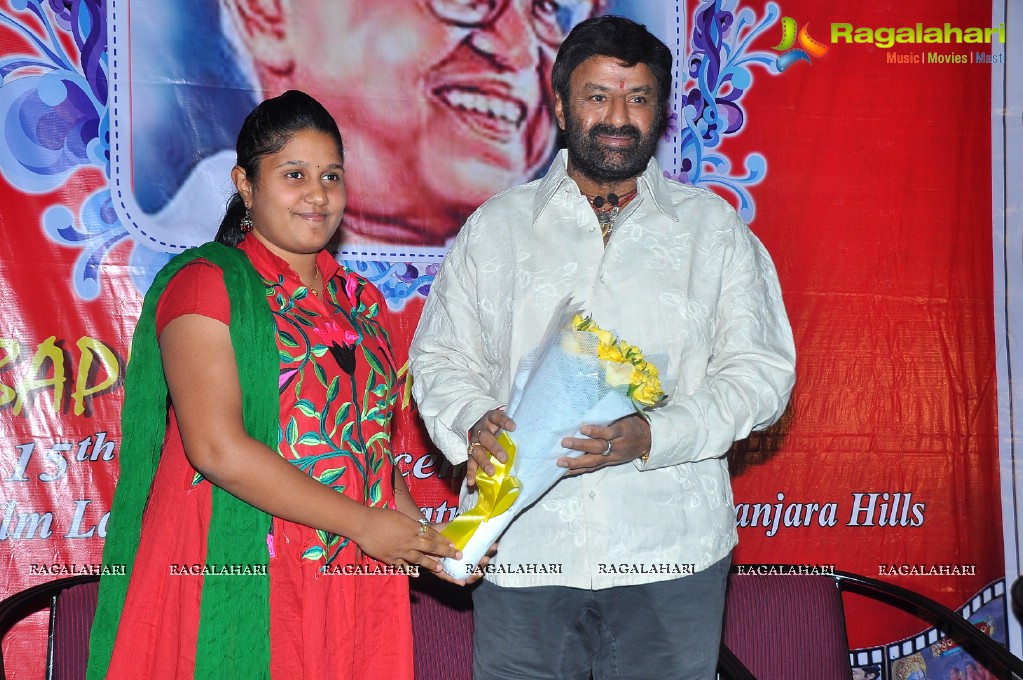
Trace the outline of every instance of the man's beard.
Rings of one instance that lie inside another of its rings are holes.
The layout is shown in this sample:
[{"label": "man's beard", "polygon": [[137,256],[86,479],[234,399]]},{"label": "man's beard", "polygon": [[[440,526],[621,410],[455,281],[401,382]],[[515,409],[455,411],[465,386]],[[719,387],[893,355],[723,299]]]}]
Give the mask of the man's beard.
[{"label": "man's beard", "polygon": [[[599,122],[587,131],[583,131],[567,106],[564,111],[565,119],[565,133],[569,157],[573,168],[585,177],[599,183],[620,182],[637,176],[645,170],[656,149],[658,138],[659,121],[655,120],[649,133],[645,136],[633,125],[617,127]],[[626,148],[604,146],[597,141],[598,136],[625,137],[634,140],[634,145]]]}]

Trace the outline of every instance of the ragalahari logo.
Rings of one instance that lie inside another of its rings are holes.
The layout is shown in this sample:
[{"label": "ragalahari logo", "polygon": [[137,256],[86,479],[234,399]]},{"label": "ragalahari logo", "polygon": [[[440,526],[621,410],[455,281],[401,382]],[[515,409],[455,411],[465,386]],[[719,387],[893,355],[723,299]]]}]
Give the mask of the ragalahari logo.
[{"label": "ragalahari logo", "polygon": [[[783,33],[781,42],[771,49],[784,53],[777,57],[776,62],[777,71],[782,72],[797,61],[804,60],[812,65],[811,55],[819,59],[827,54],[829,46],[816,40],[809,35],[807,23],[797,32],[797,21],[785,15],[782,19],[782,29]],[[799,47],[792,48],[798,40]]]}]

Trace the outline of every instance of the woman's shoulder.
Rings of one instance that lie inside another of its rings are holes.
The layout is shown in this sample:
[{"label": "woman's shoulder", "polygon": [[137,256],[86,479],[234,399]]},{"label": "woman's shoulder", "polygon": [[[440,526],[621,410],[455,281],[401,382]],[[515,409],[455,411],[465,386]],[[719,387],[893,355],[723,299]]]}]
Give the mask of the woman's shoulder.
[{"label": "woman's shoulder", "polygon": [[198,258],[184,265],[168,282],[157,303],[156,316],[157,334],[171,321],[186,314],[197,314],[215,319],[226,324],[230,322],[230,306],[222,270],[204,258]]}]

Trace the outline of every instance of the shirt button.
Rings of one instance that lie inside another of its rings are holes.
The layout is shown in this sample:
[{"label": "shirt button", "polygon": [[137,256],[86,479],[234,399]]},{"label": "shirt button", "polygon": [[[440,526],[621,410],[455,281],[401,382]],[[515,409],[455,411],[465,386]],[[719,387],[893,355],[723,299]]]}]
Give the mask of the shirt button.
[{"label": "shirt button", "polygon": [[596,495],[595,491],[591,490],[588,495],[591,499],[595,499]]}]

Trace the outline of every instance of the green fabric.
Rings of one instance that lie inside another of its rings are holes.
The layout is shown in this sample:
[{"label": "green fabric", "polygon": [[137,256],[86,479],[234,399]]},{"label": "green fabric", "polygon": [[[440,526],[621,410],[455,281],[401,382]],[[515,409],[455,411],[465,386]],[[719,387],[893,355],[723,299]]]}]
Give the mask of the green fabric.
[{"label": "green fabric", "polygon": [[[106,675],[140,539],[142,517],[158,464],[165,434],[168,391],[162,365],[155,327],[156,305],[169,280],[185,265],[200,257],[222,268],[230,304],[230,330],[243,397],[244,425],[250,436],[276,450],[279,436],[279,356],[275,336],[276,332],[263,281],[241,250],[210,242],[174,257],[159,273],[146,296],[132,342],[131,359],[126,372],[119,479],[114,496],[103,555],[104,565],[125,565],[125,575],[101,578],[99,600],[90,642],[88,680],[102,680]],[[194,678],[269,678],[269,579],[264,566],[261,576],[208,576],[204,578]],[[207,550],[207,564],[268,565],[267,535],[271,516],[214,486],[212,493],[212,511]]]}]

